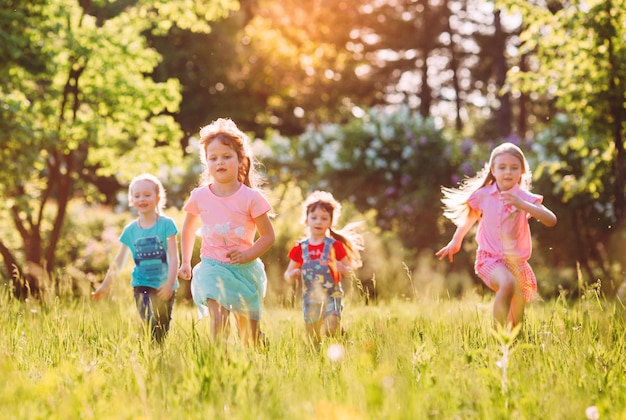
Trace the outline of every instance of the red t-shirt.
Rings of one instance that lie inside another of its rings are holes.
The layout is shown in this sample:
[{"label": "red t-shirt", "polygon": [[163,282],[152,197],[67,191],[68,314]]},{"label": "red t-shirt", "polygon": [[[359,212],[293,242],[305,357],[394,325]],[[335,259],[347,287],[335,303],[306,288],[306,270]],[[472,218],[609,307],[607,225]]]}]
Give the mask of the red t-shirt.
[{"label": "red t-shirt", "polygon": [[[319,244],[313,245],[309,243],[308,245],[309,253],[309,258],[312,260],[319,260],[323,252],[325,242],[324,241]],[[302,248],[300,243],[297,243],[290,251],[288,255],[289,258],[300,265],[304,263],[302,256]],[[333,245],[336,261],[340,261],[348,255],[343,245],[340,241],[336,240]],[[334,265],[329,266],[332,276],[336,282],[341,282],[341,275],[335,272],[332,268]]]},{"label": "red t-shirt", "polygon": [[[312,260],[316,260],[320,258],[322,254],[324,247],[324,241],[319,244],[313,245],[310,242],[308,246],[309,250],[309,258]],[[291,249],[288,255],[290,259],[297,263],[302,264],[303,262],[302,253],[302,249],[300,243],[298,243]],[[336,260],[340,261],[348,255],[343,245],[340,241],[335,240],[333,247],[335,252]]]}]

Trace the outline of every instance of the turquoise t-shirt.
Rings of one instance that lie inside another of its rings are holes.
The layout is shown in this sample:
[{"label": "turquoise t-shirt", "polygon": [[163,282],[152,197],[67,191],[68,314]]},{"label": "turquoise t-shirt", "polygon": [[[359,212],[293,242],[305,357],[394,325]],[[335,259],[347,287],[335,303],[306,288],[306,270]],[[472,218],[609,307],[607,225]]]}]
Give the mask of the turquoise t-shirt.
[{"label": "turquoise t-shirt", "polygon": [[[161,286],[167,282],[168,274],[168,259],[167,238],[178,233],[178,230],[174,221],[170,218],[161,214],[155,224],[148,229],[144,229],[139,226],[136,220],[127,225],[124,229],[120,237],[120,242],[127,246],[131,250],[135,265],[132,274],[131,286],[136,287],[143,286],[157,288]],[[178,289],[178,280],[176,280],[174,290]]]}]

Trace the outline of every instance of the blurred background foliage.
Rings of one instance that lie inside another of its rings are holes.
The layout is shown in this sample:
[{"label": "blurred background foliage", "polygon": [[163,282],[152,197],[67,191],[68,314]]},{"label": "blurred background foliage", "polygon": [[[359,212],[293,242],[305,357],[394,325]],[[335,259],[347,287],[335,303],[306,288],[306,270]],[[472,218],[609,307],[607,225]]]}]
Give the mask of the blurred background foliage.
[{"label": "blurred background foliage", "polygon": [[182,225],[181,207],[198,179],[197,133],[200,127],[219,117],[230,117],[249,133],[268,182],[265,189],[274,206],[277,243],[264,258],[270,277],[269,302],[291,304],[294,292],[281,282],[288,249],[304,232],[300,217],[302,198],[313,189],[327,189],[344,203],[346,220],[366,221],[365,267],[348,284],[359,298],[414,297],[416,293],[460,295],[479,284],[473,274],[473,237],[468,237],[453,265],[433,260],[433,253],[448,241],[454,227],[440,215],[440,185],[453,186],[482,167],[494,145],[506,140],[521,145],[534,171],[534,191],[545,196],[545,204],[559,215],[559,224],[550,230],[531,220],[536,248],[532,259],[544,297],[578,290],[579,282],[600,283],[604,293],[612,294],[624,278],[624,158],[626,54],[626,0],[561,1],[411,0],[314,0],[303,2],[292,0],[52,0],[6,1],[0,12],[0,160],[0,250],[3,280],[13,283],[15,294],[21,297],[42,292],[85,294],[101,279],[117,245],[117,237],[131,217],[125,198],[128,181],[140,171],[158,174],[168,188],[169,212]]}]

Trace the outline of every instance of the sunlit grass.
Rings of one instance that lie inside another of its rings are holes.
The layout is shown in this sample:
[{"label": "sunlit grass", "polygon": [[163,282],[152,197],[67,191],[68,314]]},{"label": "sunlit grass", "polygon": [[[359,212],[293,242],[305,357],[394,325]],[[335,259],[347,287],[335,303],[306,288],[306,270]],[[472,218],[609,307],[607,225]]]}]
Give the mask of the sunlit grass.
[{"label": "sunlit grass", "polygon": [[154,346],[142,337],[131,295],[120,294],[116,299],[103,302],[18,302],[6,297],[2,298],[0,349],[0,418],[117,418],[178,419],[203,418],[272,419],[280,418],[369,419],[473,418],[572,419],[598,415],[602,418],[626,418],[626,334],[625,309],[620,303],[597,298],[593,294],[574,304],[562,299],[529,305],[523,330],[514,338],[492,331],[490,297],[469,296],[463,299],[392,301],[373,306],[359,306],[347,302],[344,320],[347,336],[325,342],[318,353],[305,342],[302,316],[298,309],[266,308],[262,326],[271,343],[265,350],[245,349],[233,333],[226,350],[211,345],[206,323],[197,321],[195,309],[180,301],[176,306],[171,334],[162,347]]}]

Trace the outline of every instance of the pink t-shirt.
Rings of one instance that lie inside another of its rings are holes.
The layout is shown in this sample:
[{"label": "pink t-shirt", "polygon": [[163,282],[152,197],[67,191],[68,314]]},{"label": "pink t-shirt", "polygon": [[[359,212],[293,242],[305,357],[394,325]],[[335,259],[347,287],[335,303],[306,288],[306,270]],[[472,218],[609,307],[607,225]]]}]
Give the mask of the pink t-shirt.
[{"label": "pink t-shirt", "polygon": [[[470,207],[481,212],[482,216],[478,227],[477,236],[478,249],[502,257],[509,259],[526,261],[530,258],[532,250],[532,243],[529,222],[530,214],[511,205],[505,206],[495,183],[479,189],[471,194],[468,201]],[[518,184],[512,189],[524,200],[531,203],[541,203],[544,197],[521,189]]]},{"label": "pink t-shirt", "polygon": [[188,213],[200,216],[202,221],[202,227],[197,231],[202,240],[201,256],[228,263],[229,259],[225,256],[231,249],[239,249],[243,251],[250,248],[254,242],[256,231],[256,225],[254,219],[270,211],[271,207],[268,201],[261,193],[242,184],[238,191],[227,197],[220,197],[214,194],[208,185],[196,188],[192,191],[189,200],[182,209]]}]

